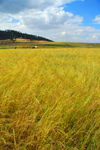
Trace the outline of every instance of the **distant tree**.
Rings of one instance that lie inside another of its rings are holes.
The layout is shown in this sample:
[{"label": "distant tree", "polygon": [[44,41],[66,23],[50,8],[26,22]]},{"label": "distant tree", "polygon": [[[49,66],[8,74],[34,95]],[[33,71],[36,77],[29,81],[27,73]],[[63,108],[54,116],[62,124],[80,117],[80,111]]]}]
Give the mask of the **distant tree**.
[{"label": "distant tree", "polygon": [[13,42],[13,32],[11,32],[10,38]]},{"label": "distant tree", "polygon": [[12,36],[10,36],[10,40],[13,40]]},{"label": "distant tree", "polygon": [[16,41],[16,36],[14,36],[14,40]]},{"label": "distant tree", "polygon": [[12,35],[12,41],[13,39],[13,32],[11,33]]},{"label": "distant tree", "polygon": [[24,39],[26,39],[26,35],[24,35]]},{"label": "distant tree", "polygon": [[12,41],[17,39],[15,38],[17,37],[18,38],[22,37],[26,39],[39,40],[50,41],[52,41],[43,37],[38,36],[29,34],[19,32],[19,31],[10,30],[6,29],[8,30],[2,31],[0,29],[0,38],[4,40],[5,39],[9,39],[9,37]]}]

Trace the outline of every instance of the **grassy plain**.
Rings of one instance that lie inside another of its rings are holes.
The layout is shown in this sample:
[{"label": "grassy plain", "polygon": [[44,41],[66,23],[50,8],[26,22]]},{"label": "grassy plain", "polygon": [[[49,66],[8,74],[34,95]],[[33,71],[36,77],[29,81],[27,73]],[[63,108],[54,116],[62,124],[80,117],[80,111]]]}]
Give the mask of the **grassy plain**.
[{"label": "grassy plain", "polygon": [[5,150],[14,150],[12,149],[21,150],[100,150],[100,83],[100,48],[56,48],[22,49],[18,49],[1,49],[0,52],[0,136],[0,149]]},{"label": "grassy plain", "polygon": [[78,47],[83,48],[100,48],[100,43],[82,43],[66,42],[54,42],[42,41],[38,41],[27,39],[22,39],[18,38],[15,40],[11,41],[10,39],[6,40],[0,40],[0,49],[12,49],[16,47],[17,48],[27,48],[27,47],[31,48],[35,46],[38,46],[40,48],[74,48]]}]

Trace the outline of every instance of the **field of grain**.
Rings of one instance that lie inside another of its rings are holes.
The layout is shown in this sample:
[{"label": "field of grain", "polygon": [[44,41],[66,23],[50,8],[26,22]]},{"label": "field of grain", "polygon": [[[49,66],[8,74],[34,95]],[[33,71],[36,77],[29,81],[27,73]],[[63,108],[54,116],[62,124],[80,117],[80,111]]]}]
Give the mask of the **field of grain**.
[{"label": "field of grain", "polygon": [[53,48],[44,49],[40,48],[41,49],[6,49],[0,50],[0,149],[3,150],[69,150],[100,150],[100,48],[57,48],[53,49]]}]

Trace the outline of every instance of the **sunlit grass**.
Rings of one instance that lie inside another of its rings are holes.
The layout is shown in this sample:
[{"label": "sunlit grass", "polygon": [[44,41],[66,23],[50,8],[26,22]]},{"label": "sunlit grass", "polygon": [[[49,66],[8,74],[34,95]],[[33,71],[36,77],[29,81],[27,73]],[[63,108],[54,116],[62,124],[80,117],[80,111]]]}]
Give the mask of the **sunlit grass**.
[{"label": "sunlit grass", "polygon": [[14,49],[0,50],[0,136],[0,149],[4,149],[33,150],[64,150],[62,149],[71,150],[100,150],[100,83],[100,49],[76,48],[59,48],[57,49]]}]

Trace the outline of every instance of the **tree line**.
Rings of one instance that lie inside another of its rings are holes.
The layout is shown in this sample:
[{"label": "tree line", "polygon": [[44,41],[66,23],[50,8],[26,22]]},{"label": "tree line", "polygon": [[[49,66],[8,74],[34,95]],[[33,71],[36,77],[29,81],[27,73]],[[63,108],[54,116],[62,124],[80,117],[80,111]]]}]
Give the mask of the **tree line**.
[{"label": "tree line", "polygon": [[37,40],[41,41],[39,40],[47,41],[51,41],[51,42],[53,41],[46,38],[40,36],[28,34],[26,33],[22,33],[18,31],[12,30],[6,30],[4,31],[0,30],[0,40],[11,39],[12,40],[16,40],[16,38],[20,38],[33,40]]}]

